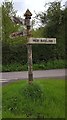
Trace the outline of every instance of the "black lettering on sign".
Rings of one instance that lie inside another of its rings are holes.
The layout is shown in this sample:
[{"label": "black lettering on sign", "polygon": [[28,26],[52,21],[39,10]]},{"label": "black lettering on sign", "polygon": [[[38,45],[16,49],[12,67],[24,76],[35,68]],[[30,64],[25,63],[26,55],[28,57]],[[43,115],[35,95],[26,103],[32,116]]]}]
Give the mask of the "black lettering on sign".
[{"label": "black lettering on sign", "polygon": [[39,40],[36,41],[39,42]]},{"label": "black lettering on sign", "polygon": [[49,42],[53,42],[53,40],[49,40]]},{"label": "black lettering on sign", "polygon": [[33,42],[39,42],[39,40],[37,39],[33,39]]},{"label": "black lettering on sign", "polygon": [[42,38],[41,41],[42,43]]},{"label": "black lettering on sign", "polygon": [[47,42],[46,39],[41,39],[40,42]]}]

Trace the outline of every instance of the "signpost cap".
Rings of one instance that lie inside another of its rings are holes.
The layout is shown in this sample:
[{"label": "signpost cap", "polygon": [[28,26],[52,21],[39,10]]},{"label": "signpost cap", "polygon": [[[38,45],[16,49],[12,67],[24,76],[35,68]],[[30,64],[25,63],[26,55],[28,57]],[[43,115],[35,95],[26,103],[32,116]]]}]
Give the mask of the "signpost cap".
[{"label": "signpost cap", "polygon": [[30,9],[27,9],[24,15],[25,17],[30,16],[31,18],[32,14],[29,10]]}]

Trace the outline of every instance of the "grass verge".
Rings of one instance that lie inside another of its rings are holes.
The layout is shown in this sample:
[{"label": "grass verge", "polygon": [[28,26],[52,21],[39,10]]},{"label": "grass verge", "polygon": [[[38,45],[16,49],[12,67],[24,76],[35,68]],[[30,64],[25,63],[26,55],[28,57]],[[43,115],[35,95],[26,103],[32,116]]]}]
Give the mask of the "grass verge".
[{"label": "grass verge", "polygon": [[34,80],[32,85],[28,85],[27,81],[23,80],[24,81],[19,81],[3,86],[3,91],[2,89],[3,95],[3,118],[64,118],[65,116],[65,82],[64,80],[52,79],[41,79],[37,80]]}]

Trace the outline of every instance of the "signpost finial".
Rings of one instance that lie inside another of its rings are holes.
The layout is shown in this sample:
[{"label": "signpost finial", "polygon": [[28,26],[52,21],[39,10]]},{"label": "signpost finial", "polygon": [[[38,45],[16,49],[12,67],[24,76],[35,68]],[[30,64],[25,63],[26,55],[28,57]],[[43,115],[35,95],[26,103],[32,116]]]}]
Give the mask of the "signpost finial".
[{"label": "signpost finial", "polygon": [[24,15],[25,17],[31,19],[32,13],[28,10],[30,9],[27,9]]}]

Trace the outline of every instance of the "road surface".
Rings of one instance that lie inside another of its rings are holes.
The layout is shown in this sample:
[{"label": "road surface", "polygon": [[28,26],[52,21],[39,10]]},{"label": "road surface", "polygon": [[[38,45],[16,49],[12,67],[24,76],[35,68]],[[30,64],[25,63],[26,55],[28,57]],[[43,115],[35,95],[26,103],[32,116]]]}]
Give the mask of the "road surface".
[{"label": "road surface", "polygon": [[[63,69],[54,69],[52,70],[41,70],[33,71],[33,77],[36,78],[65,78],[65,71],[67,70]],[[24,71],[22,72],[6,72],[0,73],[0,84],[3,83],[7,82],[5,83],[10,82],[11,82],[15,80],[22,80],[20,79],[24,80],[22,79],[28,79],[28,71]]]}]

